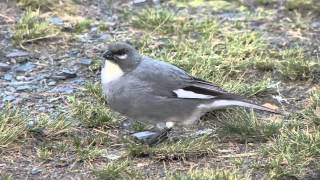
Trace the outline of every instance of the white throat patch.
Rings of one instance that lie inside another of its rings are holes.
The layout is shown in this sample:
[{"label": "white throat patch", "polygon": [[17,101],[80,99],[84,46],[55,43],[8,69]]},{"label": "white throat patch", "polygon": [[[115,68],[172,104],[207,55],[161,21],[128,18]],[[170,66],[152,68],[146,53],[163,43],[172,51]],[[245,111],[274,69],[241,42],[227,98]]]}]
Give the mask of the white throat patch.
[{"label": "white throat patch", "polygon": [[111,61],[107,60],[106,61],[104,67],[102,68],[101,75],[102,84],[105,84],[115,80],[121,77],[124,73],[118,64],[115,63]]}]

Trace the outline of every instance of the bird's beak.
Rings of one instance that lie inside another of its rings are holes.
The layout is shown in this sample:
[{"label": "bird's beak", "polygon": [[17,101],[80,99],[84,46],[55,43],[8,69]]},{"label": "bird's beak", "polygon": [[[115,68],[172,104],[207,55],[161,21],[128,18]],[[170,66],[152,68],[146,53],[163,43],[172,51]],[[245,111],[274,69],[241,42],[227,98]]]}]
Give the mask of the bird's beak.
[{"label": "bird's beak", "polygon": [[113,58],[112,52],[109,50],[105,51],[103,54],[103,58],[107,59],[112,60]]}]

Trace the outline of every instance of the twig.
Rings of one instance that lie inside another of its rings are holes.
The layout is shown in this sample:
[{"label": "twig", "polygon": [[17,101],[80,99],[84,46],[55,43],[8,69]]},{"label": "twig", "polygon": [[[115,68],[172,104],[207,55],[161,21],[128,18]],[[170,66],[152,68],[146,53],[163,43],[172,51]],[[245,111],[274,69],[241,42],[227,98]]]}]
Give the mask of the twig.
[{"label": "twig", "polygon": [[116,138],[120,138],[119,137],[110,133],[103,131],[102,131],[98,129],[92,129],[95,131],[106,135],[109,136]]},{"label": "twig", "polygon": [[242,157],[255,156],[258,154],[256,153],[243,153],[241,154],[236,154],[232,155],[234,154],[228,155],[223,155],[217,157],[221,158],[237,158]]},{"label": "twig", "polygon": [[14,19],[11,18],[5,15],[1,14],[0,13],[0,17],[2,17],[8,20],[7,22],[14,22]]},{"label": "twig", "polygon": [[23,42],[23,43],[27,43],[34,42],[34,41],[46,39],[55,37],[60,33],[57,33],[53,34],[41,37],[30,39]]}]

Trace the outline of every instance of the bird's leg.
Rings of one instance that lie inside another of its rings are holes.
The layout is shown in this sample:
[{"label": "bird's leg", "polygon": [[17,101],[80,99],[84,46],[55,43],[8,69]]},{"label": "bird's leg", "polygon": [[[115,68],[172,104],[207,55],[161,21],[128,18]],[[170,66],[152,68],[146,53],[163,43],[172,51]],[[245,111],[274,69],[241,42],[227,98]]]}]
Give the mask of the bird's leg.
[{"label": "bird's leg", "polygon": [[167,139],[168,139],[168,136],[169,132],[173,129],[171,128],[165,128],[158,133],[160,134],[157,134],[152,137],[148,140],[145,142],[150,146],[154,146],[159,144],[163,142]]}]

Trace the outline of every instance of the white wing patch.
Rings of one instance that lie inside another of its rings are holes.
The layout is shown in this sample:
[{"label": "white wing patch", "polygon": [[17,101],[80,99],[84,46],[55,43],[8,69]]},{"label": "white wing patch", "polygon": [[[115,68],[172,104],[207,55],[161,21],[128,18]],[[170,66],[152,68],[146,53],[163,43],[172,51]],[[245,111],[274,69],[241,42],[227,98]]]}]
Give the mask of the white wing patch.
[{"label": "white wing patch", "polygon": [[124,73],[120,67],[119,66],[119,65],[111,61],[107,60],[106,61],[104,67],[102,68],[101,75],[102,84],[105,84],[117,79],[121,77]]},{"label": "white wing patch", "polygon": [[196,92],[189,91],[182,89],[178,89],[173,91],[177,96],[179,98],[194,99],[211,99],[216,97],[214,96],[209,95],[194,93]]}]

